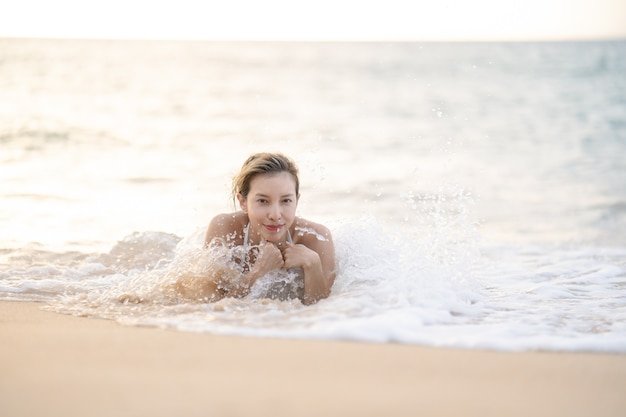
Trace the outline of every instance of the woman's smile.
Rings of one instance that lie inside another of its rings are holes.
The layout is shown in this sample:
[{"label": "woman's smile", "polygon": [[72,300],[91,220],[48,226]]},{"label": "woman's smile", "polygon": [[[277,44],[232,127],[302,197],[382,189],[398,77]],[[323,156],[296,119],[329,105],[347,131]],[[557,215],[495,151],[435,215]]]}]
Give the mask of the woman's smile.
[{"label": "woman's smile", "polygon": [[263,225],[265,229],[271,232],[277,233],[281,231],[283,229],[284,225],[271,225],[265,224]]}]

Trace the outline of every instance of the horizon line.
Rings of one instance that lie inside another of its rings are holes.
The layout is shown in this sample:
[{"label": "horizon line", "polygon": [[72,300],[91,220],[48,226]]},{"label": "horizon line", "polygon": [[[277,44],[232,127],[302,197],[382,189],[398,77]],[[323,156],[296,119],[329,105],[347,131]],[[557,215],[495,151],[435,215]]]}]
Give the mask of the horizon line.
[{"label": "horizon line", "polygon": [[18,35],[8,35],[0,34],[0,39],[29,40],[57,40],[80,41],[161,41],[205,42],[260,43],[416,43],[420,42],[429,43],[510,43],[533,42],[541,43],[558,42],[583,42],[626,41],[626,34],[620,35],[585,36],[539,37],[469,37],[465,38],[457,37],[442,38],[426,37],[404,38],[339,38],[333,39],[309,37],[293,38],[261,38],[193,37],[135,37],[113,36],[88,36],[38,35],[34,36]]}]

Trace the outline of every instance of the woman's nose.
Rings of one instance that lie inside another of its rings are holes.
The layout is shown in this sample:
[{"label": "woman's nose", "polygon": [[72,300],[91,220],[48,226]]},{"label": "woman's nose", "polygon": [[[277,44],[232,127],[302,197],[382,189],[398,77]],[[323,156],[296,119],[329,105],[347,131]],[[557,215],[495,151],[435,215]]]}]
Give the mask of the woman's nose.
[{"label": "woman's nose", "polygon": [[270,207],[269,214],[269,218],[273,220],[278,220],[281,218],[280,207],[277,205],[273,205]]}]

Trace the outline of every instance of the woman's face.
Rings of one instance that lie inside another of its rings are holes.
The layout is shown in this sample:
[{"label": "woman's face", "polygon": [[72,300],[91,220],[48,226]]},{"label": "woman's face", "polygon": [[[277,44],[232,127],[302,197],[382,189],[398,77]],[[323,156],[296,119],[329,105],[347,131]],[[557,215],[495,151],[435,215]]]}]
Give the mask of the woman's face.
[{"label": "woman's face", "polygon": [[263,240],[276,243],[286,240],[287,230],[293,224],[299,197],[296,193],[295,178],[288,172],[256,175],[251,181],[248,196],[244,199],[242,195],[238,195],[240,207],[248,216],[252,230],[252,236],[258,236]]}]

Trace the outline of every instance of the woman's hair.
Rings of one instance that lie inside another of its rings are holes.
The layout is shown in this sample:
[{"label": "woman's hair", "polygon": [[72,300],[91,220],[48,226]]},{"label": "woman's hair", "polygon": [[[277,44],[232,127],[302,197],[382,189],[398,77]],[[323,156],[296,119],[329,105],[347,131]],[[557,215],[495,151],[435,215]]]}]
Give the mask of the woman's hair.
[{"label": "woman's hair", "polygon": [[262,174],[274,174],[282,172],[287,172],[291,174],[295,181],[296,195],[299,195],[299,183],[298,168],[292,160],[284,155],[279,153],[257,153],[250,156],[244,163],[239,173],[233,178],[232,189],[232,196],[235,201],[237,194],[241,194],[246,199],[250,189],[251,180],[257,175]]}]

